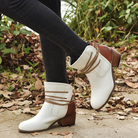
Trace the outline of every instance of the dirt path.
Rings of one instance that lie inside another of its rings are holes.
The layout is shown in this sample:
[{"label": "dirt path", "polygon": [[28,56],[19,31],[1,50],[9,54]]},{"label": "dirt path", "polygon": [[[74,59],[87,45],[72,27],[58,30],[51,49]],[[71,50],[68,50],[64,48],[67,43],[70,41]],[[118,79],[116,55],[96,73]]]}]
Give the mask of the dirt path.
[{"label": "dirt path", "polygon": [[[131,138],[137,138],[138,136],[138,121],[133,119],[123,120],[119,120],[115,118],[115,115],[108,115],[110,114],[100,112],[98,113],[93,110],[81,109],[77,109],[77,114],[76,125],[69,127],[61,127],[57,124],[54,125],[52,129],[42,132],[41,131],[39,135],[32,136],[31,134],[27,134],[19,133],[18,130],[18,124],[22,121],[27,119],[30,118],[30,115],[20,114],[22,115],[16,116],[11,112],[10,111],[6,111],[0,114],[0,138],[30,138],[34,137],[39,138],[72,138],[65,136],[67,137],[56,135],[58,136],[55,136],[51,134],[48,133],[51,132],[62,132],[69,131],[73,132],[73,138]],[[92,118],[93,116],[92,115],[96,113],[101,119],[102,117],[102,120],[94,120]],[[93,120],[87,120],[89,119],[89,118]]]}]

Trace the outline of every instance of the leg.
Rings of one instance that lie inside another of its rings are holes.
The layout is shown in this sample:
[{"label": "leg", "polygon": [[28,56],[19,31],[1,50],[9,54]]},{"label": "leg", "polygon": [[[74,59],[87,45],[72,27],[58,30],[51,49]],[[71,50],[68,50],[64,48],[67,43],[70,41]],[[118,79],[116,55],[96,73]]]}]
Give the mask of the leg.
[{"label": "leg", "polygon": [[[40,37],[42,50],[44,65],[46,73],[46,76],[47,82],[59,82],[66,83],[68,82],[66,70],[66,55],[65,51],[55,44],[44,37],[40,34]],[[60,7],[60,0],[49,0],[51,1],[45,0],[38,0],[42,3],[48,7],[53,11],[61,18]]]},{"label": "leg", "polygon": [[13,19],[22,23],[31,28],[35,31],[42,35],[49,40],[54,43],[61,47],[66,53],[71,56],[73,62],[74,61],[82,54],[82,53],[87,45],[88,44],[84,41],[67,26],[59,17],[46,6],[37,0],[12,0],[0,0],[0,12],[1,12],[6,15]]},{"label": "leg", "polygon": [[[54,123],[57,122],[61,125],[63,126],[68,125],[74,125],[75,123],[75,104],[72,100],[72,88],[69,84],[61,83],[49,82],[45,82],[45,93],[46,95],[44,104],[39,113],[34,117],[33,118],[23,122],[19,124],[19,131],[22,132],[28,132],[39,131],[47,129]],[[64,78],[66,69],[66,61],[65,52],[59,47],[57,47],[57,45],[52,43],[51,41],[42,36],[41,39],[42,45],[43,43],[42,47],[43,57],[46,53],[45,61],[47,67],[46,68],[48,72],[52,73],[48,78],[49,78],[48,81],[55,81],[55,77],[56,77],[60,74],[56,74],[57,73],[62,73],[64,77],[60,76],[58,76],[63,78],[57,78],[57,81],[60,81],[59,80],[63,82],[68,79],[66,79]],[[51,78],[51,75],[53,74],[53,70],[55,74],[56,75],[52,77],[54,78]],[[56,67],[57,65],[57,68],[62,67],[62,71],[60,68],[60,70],[56,69]],[[46,41],[46,47],[44,46],[45,44]],[[55,69],[56,70],[58,71],[56,73]],[[45,54],[45,50],[47,50],[46,52]],[[51,69],[49,68],[50,66],[51,68]],[[52,68],[53,66],[54,68],[54,69]],[[49,61],[50,59],[50,63]]]}]

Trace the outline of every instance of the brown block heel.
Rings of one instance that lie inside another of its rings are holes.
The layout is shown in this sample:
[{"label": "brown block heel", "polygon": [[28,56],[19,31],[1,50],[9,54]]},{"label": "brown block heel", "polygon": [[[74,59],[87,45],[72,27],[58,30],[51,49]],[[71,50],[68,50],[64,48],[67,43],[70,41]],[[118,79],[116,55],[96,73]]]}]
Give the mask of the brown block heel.
[{"label": "brown block heel", "polygon": [[112,64],[113,67],[118,67],[120,62],[121,56],[121,54],[115,50],[113,48],[112,51],[113,57]]},{"label": "brown block heel", "polygon": [[72,114],[68,116],[66,116],[58,121],[58,125],[59,124],[64,127],[64,126],[68,126],[75,125],[76,113]]}]

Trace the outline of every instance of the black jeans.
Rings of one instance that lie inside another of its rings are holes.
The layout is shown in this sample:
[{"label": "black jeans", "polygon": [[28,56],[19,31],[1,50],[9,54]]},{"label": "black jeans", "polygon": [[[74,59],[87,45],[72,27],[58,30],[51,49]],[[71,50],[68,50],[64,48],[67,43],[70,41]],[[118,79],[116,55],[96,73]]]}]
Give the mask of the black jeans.
[{"label": "black jeans", "polygon": [[61,20],[60,15],[60,1],[58,0],[5,0],[0,0],[0,12],[19,22],[20,22],[29,27],[40,34],[41,38],[42,49],[45,68],[46,70],[47,81],[60,82],[67,82],[65,56],[66,58],[65,53],[67,53],[71,58],[73,63],[80,56],[87,45],[88,44],[84,41],[76,34]]}]

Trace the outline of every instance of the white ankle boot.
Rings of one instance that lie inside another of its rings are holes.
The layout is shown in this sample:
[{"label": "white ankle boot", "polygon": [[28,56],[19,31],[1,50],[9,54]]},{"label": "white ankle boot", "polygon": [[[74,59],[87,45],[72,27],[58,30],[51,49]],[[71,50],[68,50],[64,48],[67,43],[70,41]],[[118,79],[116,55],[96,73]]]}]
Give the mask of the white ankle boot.
[{"label": "white ankle boot", "polygon": [[75,108],[75,104],[73,100],[71,102],[72,96],[72,87],[68,84],[62,83],[46,82],[44,83],[45,89],[45,101],[41,109],[37,115],[31,119],[24,121],[19,124],[19,131],[22,132],[31,132],[40,131],[48,129],[56,122],[63,126],[74,125],[75,123],[75,115],[76,117]]},{"label": "white ankle boot", "polygon": [[[91,88],[91,106],[95,109],[99,109],[103,107],[105,105],[109,98],[113,90],[115,85],[113,77],[112,66],[112,60],[111,63],[104,57],[99,53],[99,50],[97,45],[94,45],[97,47],[95,48],[92,46],[87,46],[82,54],[74,64],[70,65],[71,67],[79,70],[85,73],[88,78],[90,82]],[[112,52],[113,54],[113,51]],[[113,58],[112,59],[113,61]]]}]

